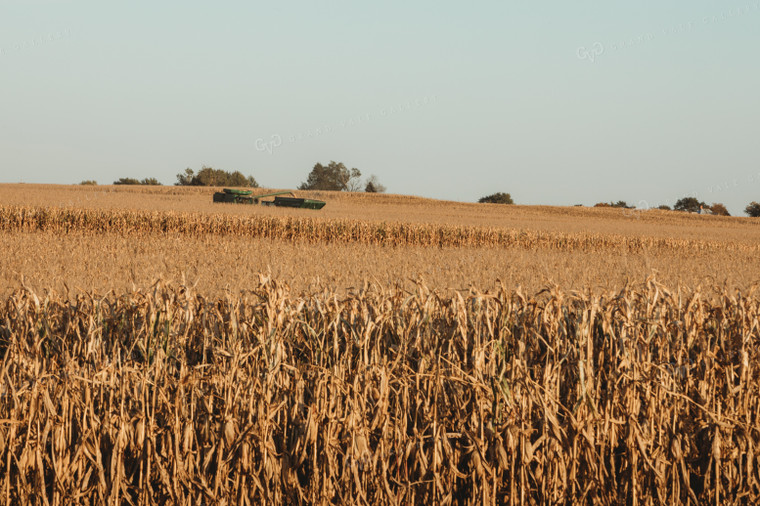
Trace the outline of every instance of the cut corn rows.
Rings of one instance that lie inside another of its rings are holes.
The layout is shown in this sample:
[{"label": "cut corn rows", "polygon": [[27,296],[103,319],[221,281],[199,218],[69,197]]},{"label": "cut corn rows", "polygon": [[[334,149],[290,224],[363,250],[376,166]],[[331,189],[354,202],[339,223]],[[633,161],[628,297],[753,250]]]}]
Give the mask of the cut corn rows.
[{"label": "cut corn rows", "polygon": [[567,504],[654,504],[755,503],[760,501],[760,298],[755,294],[670,292],[653,281],[603,297],[547,290],[532,297],[503,288],[491,293],[470,292],[443,298],[420,283],[414,293],[369,286],[343,299],[329,293],[295,297],[283,285],[263,277],[253,291],[209,301],[185,287],[154,285],[152,289],[117,295],[39,296],[25,289],[2,301],[0,312],[0,501],[10,504],[287,504],[312,503],[389,504]]}]

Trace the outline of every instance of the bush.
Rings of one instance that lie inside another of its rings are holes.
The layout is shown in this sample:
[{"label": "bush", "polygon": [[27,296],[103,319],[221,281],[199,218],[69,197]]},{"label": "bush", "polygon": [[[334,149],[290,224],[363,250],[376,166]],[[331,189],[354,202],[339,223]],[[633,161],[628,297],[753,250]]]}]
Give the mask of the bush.
[{"label": "bush", "polygon": [[162,185],[156,178],[145,178],[141,181],[134,178],[121,178],[117,181],[114,181],[113,185]]},{"label": "bush", "polygon": [[731,216],[726,207],[721,203],[713,203],[709,208],[709,210],[713,213],[711,214],[722,216]]},{"label": "bush", "polygon": [[196,175],[192,169],[188,168],[182,173],[177,175],[177,179],[176,186],[223,186],[246,187],[258,188],[259,186],[257,182],[253,176],[246,177],[240,171],[229,172],[219,169],[203,166],[201,170]]},{"label": "bush", "polygon": [[753,201],[745,208],[745,212],[748,216],[753,217],[760,217],[760,203]]},{"label": "bush", "polygon": [[618,208],[631,209],[635,207],[633,206],[629,206],[626,201],[620,201],[607,203],[601,202],[594,205],[594,207],[607,207]]},{"label": "bush", "polygon": [[660,205],[656,208],[660,210],[666,210],[668,211],[672,210],[670,206],[666,205]]},{"label": "bush", "polygon": [[386,187],[384,185],[380,184],[376,176],[372,175],[367,181],[365,187],[365,192],[372,193],[383,193],[386,191]]},{"label": "bush", "polygon": [[481,203],[508,204],[514,204],[514,201],[509,193],[498,192],[493,194],[479,199],[478,202]]},{"label": "bush", "polygon": [[132,178],[121,178],[118,180],[113,182],[114,185],[139,185],[140,181],[136,179]]},{"label": "bush", "polygon": [[80,185],[95,186],[98,184],[97,181],[93,180],[84,180],[79,183]]}]

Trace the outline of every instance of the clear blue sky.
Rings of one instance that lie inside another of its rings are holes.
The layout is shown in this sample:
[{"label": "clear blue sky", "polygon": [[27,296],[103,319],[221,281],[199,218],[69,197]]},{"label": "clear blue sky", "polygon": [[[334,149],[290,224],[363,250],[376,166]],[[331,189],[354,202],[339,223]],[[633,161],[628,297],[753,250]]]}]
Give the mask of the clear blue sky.
[{"label": "clear blue sky", "polygon": [[298,2],[100,2],[69,0],[2,0],[0,7],[0,182],[75,183],[88,178],[107,184],[120,177],[153,177],[172,185],[180,171],[205,165],[244,172],[268,187],[296,187],[316,162],[339,161],[378,177],[390,192],[467,201],[498,191],[510,192],[518,203],[567,205],[623,199],[631,203],[670,204],[691,193],[708,202],[723,202],[737,215],[751,199],[760,201],[760,1],[585,2]]}]

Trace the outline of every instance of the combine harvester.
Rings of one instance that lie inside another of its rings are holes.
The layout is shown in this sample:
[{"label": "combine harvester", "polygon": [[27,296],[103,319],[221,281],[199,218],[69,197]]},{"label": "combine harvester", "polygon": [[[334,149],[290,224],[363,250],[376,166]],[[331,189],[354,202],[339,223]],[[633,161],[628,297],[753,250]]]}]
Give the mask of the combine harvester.
[{"label": "combine harvester", "polygon": [[[301,198],[297,198],[293,192],[289,191],[285,191],[259,195],[252,195],[252,190],[243,190],[229,189],[225,188],[222,192],[216,192],[213,196],[213,202],[218,203],[257,204],[268,206],[289,207],[319,210],[327,204],[323,201]],[[261,200],[269,197],[274,197],[274,200]],[[290,195],[290,197],[284,197],[281,195]]]}]

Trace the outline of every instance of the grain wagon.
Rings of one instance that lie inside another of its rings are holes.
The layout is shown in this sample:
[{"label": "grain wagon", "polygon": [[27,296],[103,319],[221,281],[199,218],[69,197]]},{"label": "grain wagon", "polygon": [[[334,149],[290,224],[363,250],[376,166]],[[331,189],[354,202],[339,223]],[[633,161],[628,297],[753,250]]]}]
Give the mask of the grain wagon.
[{"label": "grain wagon", "polygon": [[[213,196],[213,202],[220,203],[255,204],[270,206],[312,209],[319,210],[327,204],[323,201],[303,198],[299,198],[291,191],[287,191],[277,192],[259,195],[253,195],[252,190],[245,190],[229,189],[225,188],[222,192],[216,192]],[[274,200],[263,200],[272,197]]]}]

